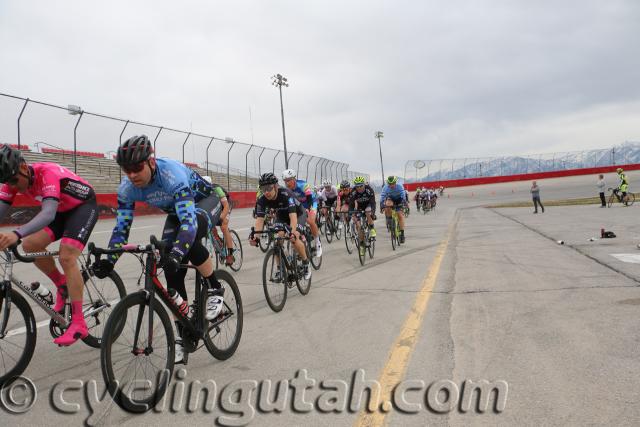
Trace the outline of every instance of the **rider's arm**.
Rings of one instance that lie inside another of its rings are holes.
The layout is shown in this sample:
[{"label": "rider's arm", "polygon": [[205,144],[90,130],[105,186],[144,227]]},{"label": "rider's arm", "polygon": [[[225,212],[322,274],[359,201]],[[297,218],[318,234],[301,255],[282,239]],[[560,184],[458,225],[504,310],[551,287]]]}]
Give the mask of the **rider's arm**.
[{"label": "rider's arm", "polygon": [[296,231],[298,222],[297,212],[289,212],[290,225],[292,232]]},{"label": "rider's arm", "polygon": [[[135,202],[127,200],[118,196],[118,206],[116,214],[116,225],[113,230],[108,246],[110,249],[119,248],[127,244],[134,214]],[[112,254],[107,257],[108,259],[115,264],[120,256],[119,254]]]},{"label": "rider's arm", "polygon": [[43,229],[47,226],[54,220],[59,204],[59,200],[52,198],[47,198],[42,200],[42,208],[38,214],[31,220],[14,231],[20,238],[22,238],[39,231]]},{"label": "rider's arm", "polygon": [[223,207],[223,209],[220,215],[220,220],[224,220],[228,214],[230,210],[229,204],[226,195],[220,186],[216,186],[214,192],[215,190],[215,193],[218,197]]}]

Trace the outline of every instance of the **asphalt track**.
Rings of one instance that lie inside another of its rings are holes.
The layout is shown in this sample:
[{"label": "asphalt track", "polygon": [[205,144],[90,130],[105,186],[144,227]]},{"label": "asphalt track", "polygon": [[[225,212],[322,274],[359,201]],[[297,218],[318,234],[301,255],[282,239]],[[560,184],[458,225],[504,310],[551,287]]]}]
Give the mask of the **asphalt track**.
[{"label": "asphalt track", "polygon": [[[602,209],[594,205],[547,208],[544,214],[533,215],[532,208],[485,209],[492,202],[529,200],[529,181],[447,190],[436,211],[427,215],[412,213],[406,226],[407,244],[394,252],[380,220],[375,258],[360,267],[356,255],[347,255],[343,241],[326,245],[322,269],[314,273],[311,293],[301,297],[294,289],[281,313],[274,313],[266,306],[260,279],[263,253],[246,245],[243,269],[236,276],[245,306],[242,341],[235,356],[223,363],[212,359],[204,348],[192,355],[182,382],[187,389],[192,381],[214,380],[218,391],[245,390],[230,396],[251,403],[235,406],[218,402],[211,412],[181,408],[172,411],[169,403],[163,410],[142,415],[127,414],[111,403],[107,396],[100,404],[87,404],[83,389],[66,389],[63,400],[80,406],[73,414],[61,413],[50,400],[59,384],[69,380],[96,381],[99,398],[103,397],[99,352],[80,343],[69,348],[58,348],[51,341],[46,325],[39,329],[35,357],[23,375],[31,379],[39,392],[35,405],[27,413],[16,415],[0,410],[0,425],[638,425],[640,422],[640,235],[636,226],[639,206]],[[373,414],[351,407],[355,377],[378,381],[383,391],[404,380],[404,401],[390,407],[383,403]],[[282,411],[266,411],[256,403],[266,380],[298,382],[303,373],[315,382],[305,393],[308,408],[299,401],[285,404]],[[596,196],[595,176],[540,180],[542,200]],[[162,217],[136,217],[130,240],[141,243],[151,234],[160,234]],[[141,270],[134,258],[124,258],[116,266],[131,292]],[[244,240],[251,225],[249,209],[233,211],[233,224]],[[100,221],[91,241],[105,245],[114,221]],[[469,382],[486,380],[499,391],[489,395],[476,392],[471,400]],[[31,266],[18,266],[15,271],[24,280],[41,279]],[[598,239],[601,228],[614,231],[617,239]],[[478,394],[489,397],[486,407],[476,404]],[[632,190],[640,175],[629,173]],[[253,390],[250,380],[263,386]],[[326,390],[334,390],[332,401]]]}]

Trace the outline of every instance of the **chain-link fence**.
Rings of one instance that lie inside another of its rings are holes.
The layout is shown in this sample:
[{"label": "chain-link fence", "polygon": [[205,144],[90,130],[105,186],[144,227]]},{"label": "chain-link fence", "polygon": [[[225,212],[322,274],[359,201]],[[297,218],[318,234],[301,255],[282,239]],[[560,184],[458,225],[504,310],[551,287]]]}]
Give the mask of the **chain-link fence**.
[{"label": "chain-link fence", "polygon": [[[120,180],[121,175],[118,170],[116,177],[106,163],[113,163],[113,157],[118,146],[132,135],[146,134],[153,142],[156,155],[178,159],[190,166],[200,168],[199,172],[215,177],[217,181],[225,182],[230,190],[253,190],[260,175],[268,171],[278,174],[285,169],[285,151],[237,141],[231,138],[221,138],[89,112],[73,106],[65,107],[31,99],[0,93],[0,142],[14,145],[31,150],[66,155],[75,168],[88,158],[101,158],[104,153],[106,158],[95,163],[94,170],[109,170],[109,177]],[[368,180],[370,175],[350,170],[346,163],[290,150],[288,154],[288,167],[298,171],[298,178],[307,180],[311,185],[319,185],[324,179],[336,183],[344,179],[352,180],[356,175],[364,175]]]},{"label": "chain-link fence", "polygon": [[409,160],[405,163],[404,176],[406,182],[418,182],[485,177],[522,174],[617,165],[640,163],[640,143],[627,142],[612,148],[518,156],[477,158],[442,159],[424,160]]}]

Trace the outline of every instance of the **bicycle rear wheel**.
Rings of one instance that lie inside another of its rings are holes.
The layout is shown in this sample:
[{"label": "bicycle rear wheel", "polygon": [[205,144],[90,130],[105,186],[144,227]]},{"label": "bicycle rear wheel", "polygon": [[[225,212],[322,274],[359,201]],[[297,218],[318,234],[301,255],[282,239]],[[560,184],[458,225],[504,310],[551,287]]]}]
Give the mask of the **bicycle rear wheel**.
[{"label": "bicycle rear wheel", "polygon": [[266,300],[270,308],[275,312],[280,312],[283,308],[286,302],[287,296],[287,292],[288,272],[286,268],[284,260],[282,258],[284,252],[274,247],[267,252],[264,259],[262,274],[263,282],[263,288]]},{"label": "bicycle rear wheel", "polygon": [[234,252],[233,250],[234,262],[230,267],[232,271],[238,272],[242,266],[243,260],[243,250],[242,246],[241,241],[238,234],[235,230],[230,230],[230,232],[233,244]]},{"label": "bicycle rear wheel", "polygon": [[[101,350],[101,368],[106,387],[115,402],[124,410],[136,413],[148,412],[164,397],[174,368],[175,344],[172,324],[167,313],[160,300],[153,299],[153,323],[150,331],[150,301],[143,290],[129,295],[117,304],[107,322],[104,331]],[[124,326],[120,325],[124,320]]]},{"label": "bicycle rear wheel", "polygon": [[9,297],[10,301],[6,298],[6,291],[0,294],[0,327],[5,325],[5,336],[0,339],[0,387],[9,383],[26,370],[34,353],[37,333],[35,318],[32,310],[28,303],[19,293],[12,289]]},{"label": "bicycle rear wheel", "polygon": [[[125,287],[121,279],[116,271],[112,271],[105,279],[99,279],[94,276],[90,276],[86,270],[82,273],[85,285],[83,296],[83,311],[89,334],[82,342],[94,348],[100,348],[105,325],[113,309],[117,304],[121,300],[127,295]],[[121,322],[121,326],[124,327],[124,322]]]},{"label": "bicycle rear wheel", "polygon": [[[226,360],[234,354],[240,342],[243,326],[243,309],[241,296],[237,285],[234,279],[229,272],[222,270],[216,270],[215,275],[224,288],[224,306],[217,318],[209,322],[208,331],[205,333],[204,340],[205,345],[212,356],[219,360]],[[207,287],[203,285],[203,301],[206,301],[206,295]]]}]

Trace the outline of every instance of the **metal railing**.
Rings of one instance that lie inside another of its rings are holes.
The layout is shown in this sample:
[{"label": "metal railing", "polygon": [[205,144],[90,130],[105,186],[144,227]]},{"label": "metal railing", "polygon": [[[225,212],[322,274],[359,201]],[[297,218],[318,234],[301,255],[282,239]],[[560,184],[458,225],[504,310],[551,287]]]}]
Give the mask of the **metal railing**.
[{"label": "metal railing", "polygon": [[420,182],[498,176],[544,172],[627,164],[640,163],[640,143],[634,142],[627,142],[610,148],[517,156],[474,158],[442,159],[429,159],[409,160],[405,163],[404,176],[406,182]]},{"label": "metal railing", "polygon": [[[86,149],[102,152],[114,149],[126,139],[125,135],[145,134],[152,140],[156,154],[179,159],[184,162],[196,163],[208,174],[212,169],[225,174],[229,190],[253,190],[250,181],[268,170],[278,174],[285,168],[284,151],[225,138],[211,136],[85,111],[72,106],[66,107],[22,97],[0,93],[0,113],[7,118],[6,111],[13,107],[17,109],[17,145],[21,145],[25,136],[39,140],[54,140],[58,146],[45,141],[39,143],[71,151],[76,172],[78,161],[78,145],[83,144]],[[306,179],[311,185],[319,185],[324,178],[336,183],[343,179],[351,180],[358,175],[363,175],[368,179],[370,175],[349,170],[349,164],[313,155],[288,151],[289,168],[298,169],[298,177]],[[1,126],[0,131],[0,142],[12,143],[13,136],[7,136],[9,126]],[[103,166],[111,174],[109,164],[114,162],[108,158],[98,164],[98,170],[101,174]],[[70,122],[66,114],[61,117],[60,111],[80,116]],[[72,144],[72,148],[61,148]],[[118,181],[122,178],[119,172]]]}]

